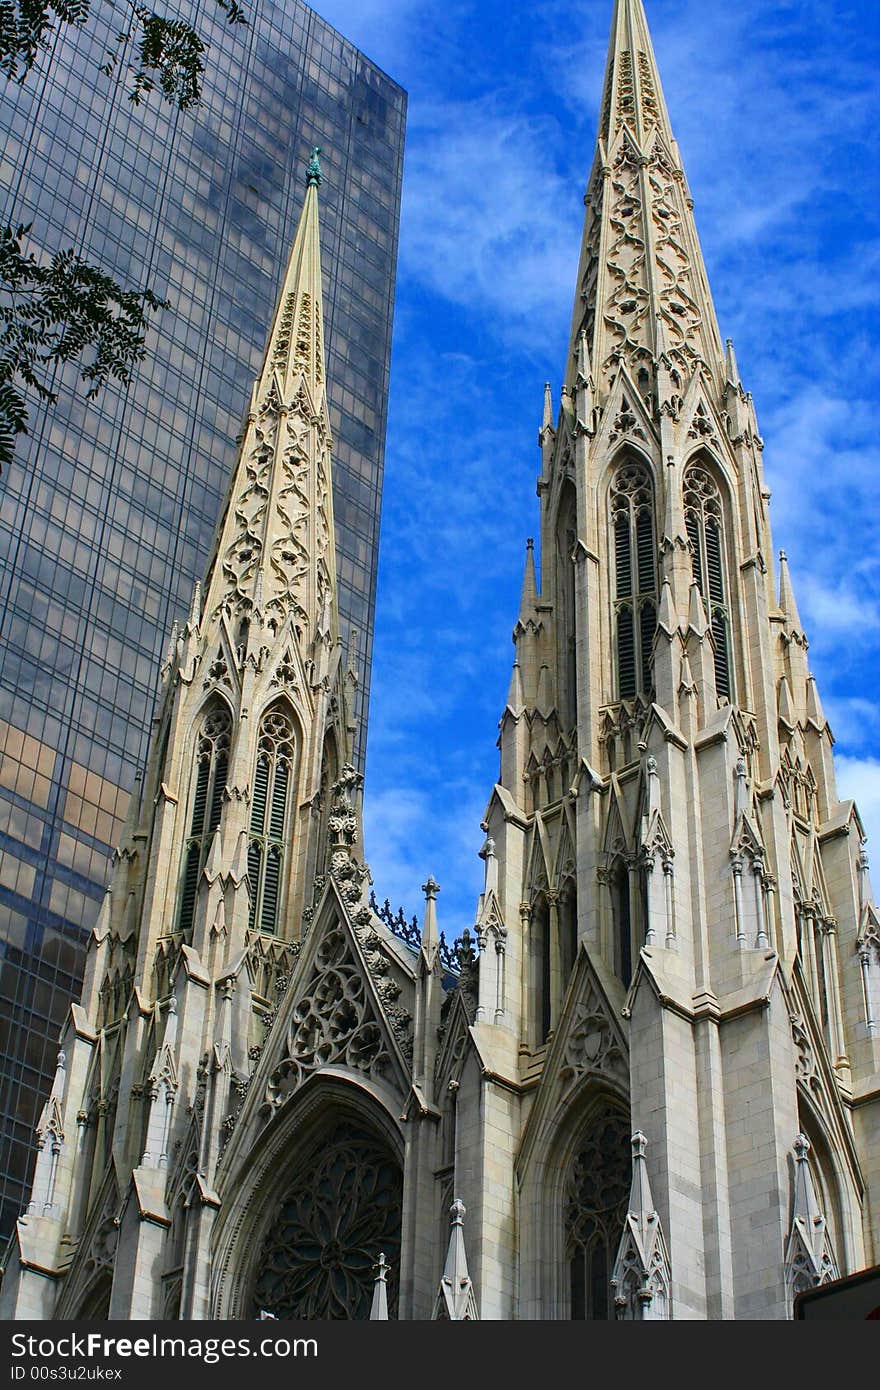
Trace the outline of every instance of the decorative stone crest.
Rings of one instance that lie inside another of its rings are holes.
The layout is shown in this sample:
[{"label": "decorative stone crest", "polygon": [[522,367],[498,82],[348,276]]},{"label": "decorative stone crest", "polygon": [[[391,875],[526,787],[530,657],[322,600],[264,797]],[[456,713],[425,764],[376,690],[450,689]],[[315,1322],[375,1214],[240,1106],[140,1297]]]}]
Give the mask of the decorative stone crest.
[{"label": "decorative stone crest", "polygon": [[623,435],[630,435],[645,441],[647,440],[646,432],[638,422],[638,418],[632,409],[629,400],[624,396],[621,402],[621,409],[613,420],[611,430],[609,434],[609,443],[613,443]]},{"label": "decorative stone crest", "polygon": [[670,1318],[670,1300],[671,1278],[670,1263],[659,1215],[655,1209],[650,1187],[645,1156],[648,1141],[643,1133],[637,1132],[632,1137],[633,1172],[628,1211],[611,1281],[616,1318],[626,1320],[664,1320]]},{"label": "decorative stone crest", "polygon": [[621,1045],[615,1028],[591,978],[583,997],[576,1005],[564,1050],[560,1078],[566,1089],[570,1089],[587,1076],[604,1075],[626,1087],[628,1083],[628,1062]]},{"label": "decorative stone crest", "polygon": [[824,1213],[820,1209],[808,1158],[810,1143],[804,1134],[799,1133],[794,1144],[794,1168],[792,1214],[792,1223],[786,1247],[785,1258],[786,1287],[791,1305],[797,1294],[838,1278],[837,1264]]}]

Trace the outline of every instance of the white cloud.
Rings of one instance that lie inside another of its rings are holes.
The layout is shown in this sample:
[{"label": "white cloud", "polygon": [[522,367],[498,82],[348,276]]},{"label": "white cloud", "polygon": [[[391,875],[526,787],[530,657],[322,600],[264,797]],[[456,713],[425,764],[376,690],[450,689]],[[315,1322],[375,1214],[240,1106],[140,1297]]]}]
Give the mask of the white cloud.
[{"label": "white cloud", "polygon": [[473,314],[491,313],[494,331],[504,336],[515,329],[519,338],[548,315],[555,324],[570,308],[576,275],[581,216],[576,193],[555,169],[562,134],[552,117],[528,115],[506,94],[414,106],[409,127],[410,143],[405,175],[401,235],[402,271]]},{"label": "white cloud", "polygon": [[860,696],[823,699],[823,706],[838,745],[851,750],[867,747],[880,741],[880,705]]},{"label": "white cloud", "polygon": [[[399,0],[389,10],[390,37],[406,60],[393,74],[411,91],[367,781],[367,839],[379,893],[421,912],[419,886],[431,870],[444,887],[439,906],[461,928],[470,917],[479,883],[479,818],[497,769],[496,725],[509,675],[524,537],[537,531],[535,436],[545,375],[558,384],[575,283],[583,188],[591,163],[612,0],[534,0],[527,24],[493,24],[494,7],[453,0],[438,23],[426,6]],[[876,765],[862,757],[879,731],[876,707],[864,696],[880,657],[880,462],[874,425],[877,359],[871,332],[880,288],[880,256],[872,185],[874,81],[858,11],[830,3],[768,5],[766,0],[651,0],[649,15],[670,110],[690,183],[723,334],[735,336],[745,386],[753,391],[763,435],[775,543],[786,547],[825,707],[839,741],[841,782],[855,777],[863,815],[876,821]],[[365,0],[374,26],[384,23],[378,0]],[[388,66],[380,48],[355,34],[367,52]]]},{"label": "white cloud", "polygon": [[853,592],[847,581],[841,580],[830,586],[811,573],[802,578],[798,591],[799,610],[808,632],[827,632],[834,645],[853,636],[863,639],[880,630],[880,608],[871,600]]},{"label": "white cloud", "polygon": [[855,799],[869,842],[869,850],[873,845],[875,860],[880,852],[880,761],[876,758],[860,758],[840,755],[835,758],[838,794],[843,799]]},{"label": "white cloud", "polygon": [[400,905],[409,919],[415,913],[422,920],[424,901],[421,886],[431,874],[439,881],[438,923],[450,943],[467,926],[472,927],[477,896],[482,889],[483,873],[478,854],[482,841],[479,823],[489,794],[477,785],[461,782],[439,788],[433,785],[423,787],[390,785],[380,789],[368,782],[365,789],[364,816],[365,849],[380,904],[387,896],[395,913]]},{"label": "white cloud", "polygon": [[427,0],[323,0],[319,8],[322,18],[358,47],[370,59],[402,85],[407,85],[403,75],[412,62],[413,53],[424,12],[428,9]]}]

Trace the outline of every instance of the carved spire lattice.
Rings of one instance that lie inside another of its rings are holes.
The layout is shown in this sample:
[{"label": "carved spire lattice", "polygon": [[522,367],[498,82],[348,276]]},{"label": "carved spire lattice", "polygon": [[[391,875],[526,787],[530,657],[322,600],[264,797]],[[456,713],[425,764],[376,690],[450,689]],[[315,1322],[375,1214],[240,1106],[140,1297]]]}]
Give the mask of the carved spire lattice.
[{"label": "carved spire lattice", "polygon": [[666,108],[642,0],[617,0],[612,24],[595,159],[585,199],[586,214],[566,373],[569,383],[577,379],[579,341],[584,333],[593,384],[600,396],[608,390],[622,362],[637,381],[663,354],[684,382],[701,365],[714,377],[720,390],[725,380],[725,360],[700,252],[689,192]]},{"label": "carved spire lattice", "polygon": [[317,160],[312,156],[302,210],[259,377],[254,386],[243,440],[205,586],[205,613],[212,616],[221,611],[241,619],[256,614],[277,633],[288,620],[304,641],[314,636],[329,611],[333,638],[337,630],[330,453],[331,439],[326,393],[318,197],[320,177],[312,172]]}]

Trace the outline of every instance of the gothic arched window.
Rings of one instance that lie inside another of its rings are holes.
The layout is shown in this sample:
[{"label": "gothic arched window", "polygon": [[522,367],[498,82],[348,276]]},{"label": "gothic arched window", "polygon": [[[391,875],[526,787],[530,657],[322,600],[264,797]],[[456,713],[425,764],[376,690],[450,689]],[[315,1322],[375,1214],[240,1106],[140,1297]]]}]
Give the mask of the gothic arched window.
[{"label": "gothic arched window", "polygon": [[542,892],[536,898],[532,908],[530,928],[533,1017],[533,1027],[536,1044],[540,1046],[546,1041],[551,1025],[551,961],[550,922],[549,906],[545,896]]},{"label": "gothic arched window", "polygon": [[563,996],[576,961],[578,941],[577,912],[577,891],[574,879],[567,879],[560,892],[558,915],[559,938],[561,970],[562,974],[561,989]]},{"label": "gothic arched window", "polygon": [[222,807],[222,796],[227,776],[232,725],[231,715],[225,704],[217,701],[204,715],[197,742],[188,835],[186,840],[177,929],[187,934],[192,929],[199,876],[205,864],[213,835],[219,824]]},{"label": "gothic arched window", "polygon": [[535,1047],[541,1047],[551,1029],[551,914],[545,892],[539,892],[531,907],[531,916],[528,935],[530,962],[531,996],[531,1032]]},{"label": "gothic arched window", "polygon": [[633,945],[632,940],[632,920],[630,890],[630,874],[623,859],[618,859],[612,866],[609,879],[609,885],[611,894],[614,940],[613,944],[615,969],[618,976],[627,988],[632,978]]},{"label": "gothic arched window", "polygon": [[611,514],[614,554],[614,611],[615,619],[618,698],[623,699],[650,692],[653,685],[652,650],[657,618],[657,578],[653,491],[647,467],[631,460],[618,467],[611,488]]},{"label": "gothic arched window", "polygon": [[713,637],[716,686],[718,696],[729,700],[733,696],[730,660],[730,613],[724,553],[725,549],[721,496],[717,485],[706,469],[694,464],[686,472],[684,480],[684,501],[686,528],[691,548],[694,578],[702,596]]},{"label": "gothic arched window", "polygon": [[604,1103],[593,1117],[579,1145],[566,1181],[564,1218],[566,1255],[569,1279],[571,1320],[609,1320],[614,1318],[610,1281],[626,1218],[631,1180],[631,1149],[628,1123],[623,1113]]},{"label": "gothic arched window", "polygon": [[257,757],[252,788],[248,856],[248,872],[251,898],[249,925],[267,933],[275,932],[278,924],[287,824],[295,755],[295,736],[292,720],[283,708],[275,706],[264,715],[260,725]]},{"label": "gothic arched window", "polygon": [[389,1314],[396,1312],[402,1206],[402,1176],[398,1162],[385,1140],[355,1121],[344,1119],[315,1147],[308,1162],[297,1162],[296,1176],[274,1212],[255,1267],[257,1272],[252,1295],[252,1316],[264,1311],[280,1319],[352,1320],[369,1318],[374,1281],[374,1267],[381,1251],[390,1265],[388,1288]]}]

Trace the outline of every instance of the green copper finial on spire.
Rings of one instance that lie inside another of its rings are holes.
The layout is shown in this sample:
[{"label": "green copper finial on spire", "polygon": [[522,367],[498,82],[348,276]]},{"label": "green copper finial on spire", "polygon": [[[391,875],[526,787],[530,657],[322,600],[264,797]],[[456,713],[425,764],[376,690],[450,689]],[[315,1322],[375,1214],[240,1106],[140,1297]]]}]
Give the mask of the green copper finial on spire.
[{"label": "green copper finial on spire", "polygon": [[322,175],[319,157],[321,153],[321,147],[313,147],[311,157],[307,166],[306,175],[307,188],[313,185],[317,187],[321,185],[322,181]]}]

